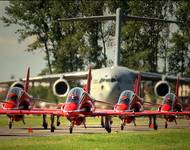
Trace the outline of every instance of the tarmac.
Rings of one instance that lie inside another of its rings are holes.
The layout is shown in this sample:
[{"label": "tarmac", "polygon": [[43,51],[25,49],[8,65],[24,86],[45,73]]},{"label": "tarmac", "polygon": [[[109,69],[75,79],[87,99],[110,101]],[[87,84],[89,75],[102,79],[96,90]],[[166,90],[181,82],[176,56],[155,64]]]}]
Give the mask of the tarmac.
[{"label": "tarmac", "polygon": [[[56,136],[69,135],[94,134],[108,134],[104,128],[103,127],[102,129],[100,125],[87,125],[87,129],[86,127],[85,129],[83,125],[74,127],[73,132],[72,134],[69,133],[69,127],[65,125],[58,127],[55,128],[57,129],[53,132],[50,132],[50,129],[43,129],[41,126],[32,128],[20,127],[14,127],[11,129],[9,129],[5,127],[0,127],[0,139],[2,138],[19,137],[23,138],[24,137],[30,137],[37,136],[35,137],[48,136]],[[112,133],[117,133],[121,132],[125,133],[132,132],[141,132],[145,131],[149,132],[154,130],[153,128],[149,128],[148,125],[139,125],[135,126],[131,124],[127,124],[124,129],[125,130],[120,131],[120,126],[116,125],[112,126]],[[190,128],[190,125],[187,123],[180,123],[178,124],[170,123],[168,127],[169,128],[177,128],[175,129],[184,128]],[[158,130],[160,129],[164,129],[166,130],[163,124],[158,126]]]}]

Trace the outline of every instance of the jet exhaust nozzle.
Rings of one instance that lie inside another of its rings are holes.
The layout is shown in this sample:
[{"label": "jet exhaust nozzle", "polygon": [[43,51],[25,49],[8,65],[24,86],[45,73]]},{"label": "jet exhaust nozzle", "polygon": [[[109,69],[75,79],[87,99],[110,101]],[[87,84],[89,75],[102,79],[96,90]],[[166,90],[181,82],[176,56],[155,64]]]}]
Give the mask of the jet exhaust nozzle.
[{"label": "jet exhaust nozzle", "polygon": [[159,96],[163,97],[168,93],[169,93],[171,89],[169,83],[166,81],[161,81],[157,82],[154,88],[154,91],[157,96]]},{"label": "jet exhaust nozzle", "polygon": [[58,96],[59,97],[63,97],[67,95],[70,89],[70,87],[68,83],[65,79],[59,79],[54,83],[53,87],[53,91],[54,95]]}]

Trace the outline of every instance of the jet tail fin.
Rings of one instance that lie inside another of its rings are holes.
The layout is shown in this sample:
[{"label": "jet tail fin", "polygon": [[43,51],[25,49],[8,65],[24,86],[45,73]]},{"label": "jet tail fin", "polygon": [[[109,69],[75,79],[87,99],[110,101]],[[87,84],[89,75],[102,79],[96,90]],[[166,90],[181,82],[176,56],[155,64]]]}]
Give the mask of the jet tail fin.
[{"label": "jet tail fin", "polygon": [[28,67],[26,79],[24,86],[25,93],[26,91],[28,94],[29,88],[29,84],[30,72],[30,68]]},{"label": "jet tail fin", "polygon": [[135,92],[138,96],[140,93],[140,88],[141,74],[139,72],[138,75],[135,81],[134,86],[134,94]]},{"label": "jet tail fin", "polygon": [[89,93],[90,93],[91,83],[92,78],[91,71],[91,65],[89,68],[87,79],[87,83],[86,92]]},{"label": "jet tail fin", "polygon": [[176,97],[178,101],[179,93],[179,87],[180,85],[179,76],[177,77],[176,86],[176,94],[175,92],[176,96]]}]

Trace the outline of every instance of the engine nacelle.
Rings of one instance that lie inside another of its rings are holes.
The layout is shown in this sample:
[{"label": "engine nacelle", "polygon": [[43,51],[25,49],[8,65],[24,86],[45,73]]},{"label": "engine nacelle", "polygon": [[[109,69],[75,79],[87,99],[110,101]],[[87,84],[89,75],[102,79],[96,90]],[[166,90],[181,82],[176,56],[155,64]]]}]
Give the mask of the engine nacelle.
[{"label": "engine nacelle", "polygon": [[54,83],[53,87],[53,91],[54,95],[59,96],[57,97],[62,97],[66,96],[70,89],[70,87],[68,83],[65,79],[59,79]]},{"label": "engine nacelle", "polygon": [[157,96],[161,96],[162,97],[166,95],[166,94],[170,92],[171,89],[169,83],[166,81],[161,81],[157,82],[157,83],[154,88],[154,91]]},{"label": "engine nacelle", "polygon": [[13,87],[20,87],[18,88],[24,89],[24,85],[23,82],[15,82],[11,85],[11,89]]}]

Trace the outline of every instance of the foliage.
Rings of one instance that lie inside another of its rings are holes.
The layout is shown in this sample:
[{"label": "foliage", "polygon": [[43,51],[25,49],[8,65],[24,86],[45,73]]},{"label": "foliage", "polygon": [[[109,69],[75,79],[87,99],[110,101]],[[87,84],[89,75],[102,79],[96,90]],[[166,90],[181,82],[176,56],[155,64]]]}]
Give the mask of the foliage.
[{"label": "foliage", "polygon": [[[137,22],[138,21],[132,21],[127,23],[128,24],[123,27],[123,36],[124,44],[123,42],[124,47],[122,53],[122,59],[123,57],[122,64],[125,66],[136,69],[146,71],[150,71],[157,72],[158,68],[158,58],[160,50],[160,47],[163,47],[166,43],[162,42],[168,38],[169,37],[163,37],[162,33],[164,29],[168,28],[169,26],[170,25],[156,22],[141,21]],[[166,1],[141,1],[135,0],[137,1],[129,1],[129,9],[127,10],[130,15],[141,16],[146,16],[154,18],[166,18],[167,16],[166,12],[168,8],[171,5]]]},{"label": "foliage", "polygon": [[185,74],[189,72],[190,60],[190,51],[189,47],[190,43],[190,29],[189,25],[190,21],[189,17],[190,13],[189,6],[190,8],[190,2],[188,1],[181,1],[177,3],[176,8],[177,8],[176,11],[175,15],[178,21],[181,21],[182,23],[178,25],[178,31],[174,33],[173,34],[171,41],[173,44],[173,45],[170,50],[171,50],[171,54],[169,56],[169,71],[176,74],[179,72],[183,74]]},{"label": "foliage", "polygon": [[[170,36],[169,31],[169,24],[165,24],[156,22],[141,22],[131,21],[127,23],[123,22],[122,33],[122,65],[127,67],[144,71],[152,71],[157,72],[159,67],[158,61],[163,58],[166,63],[168,56],[168,62],[169,72],[174,73],[180,72],[185,73],[190,72],[185,68],[189,68],[190,64],[189,35],[190,32],[189,27],[189,1],[157,1],[151,0],[147,1],[131,0],[125,1],[121,0],[103,1],[90,1],[86,0],[62,1],[55,0],[55,1],[46,0],[32,1],[27,0],[25,1],[10,1],[10,5],[5,10],[7,15],[1,18],[7,26],[14,24],[18,24],[20,27],[17,32],[21,41],[29,37],[34,37],[34,42],[28,46],[28,51],[43,50],[46,55],[48,70],[43,70],[42,74],[45,74],[55,72],[77,71],[83,69],[88,65],[92,63],[97,68],[109,65],[107,60],[105,43],[113,33],[113,23],[107,24],[103,22],[83,22],[79,21],[75,22],[63,22],[58,19],[86,16],[109,14],[114,13],[118,7],[122,8],[124,14],[134,15],[157,18],[170,19],[176,17],[178,21],[183,21],[183,23],[177,25],[178,31]],[[171,41],[172,45],[167,42]],[[164,67],[164,72],[167,70]]]},{"label": "foliage", "polygon": [[37,98],[47,100],[51,102],[57,102],[59,101],[57,97],[53,94],[52,89],[49,87],[39,86],[35,86],[37,87],[32,87],[30,91],[30,94],[34,97],[32,98]]}]

